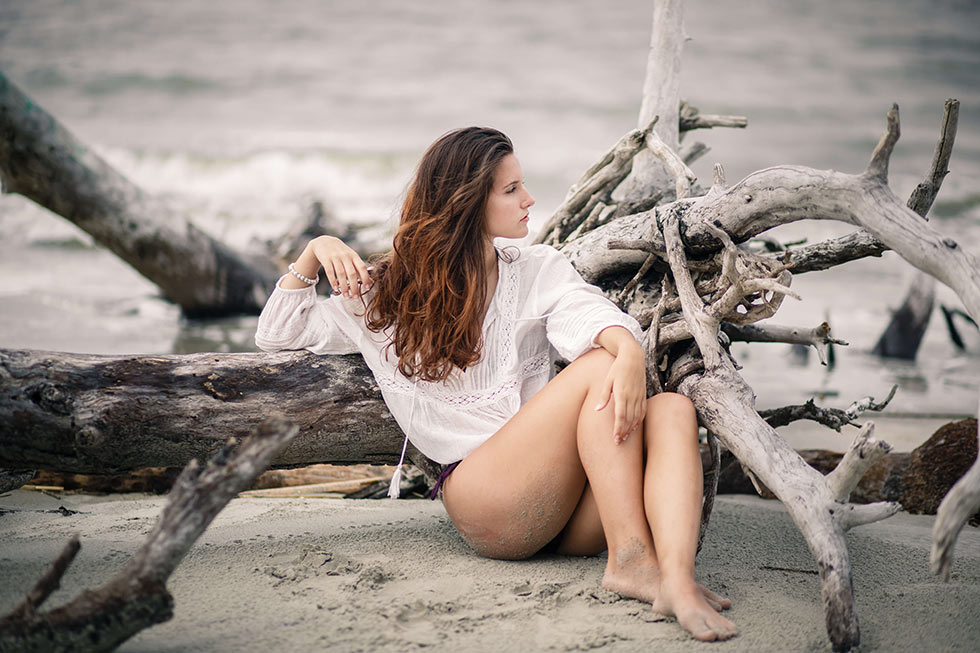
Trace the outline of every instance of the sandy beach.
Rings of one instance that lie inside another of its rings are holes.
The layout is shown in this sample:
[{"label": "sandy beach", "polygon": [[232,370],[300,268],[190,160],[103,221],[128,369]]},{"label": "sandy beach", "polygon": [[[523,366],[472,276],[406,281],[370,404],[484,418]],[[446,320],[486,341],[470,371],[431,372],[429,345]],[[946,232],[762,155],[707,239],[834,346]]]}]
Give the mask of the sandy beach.
[{"label": "sandy beach", "polygon": [[[655,615],[648,606],[599,588],[605,557],[575,558],[547,555],[516,563],[477,558],[457,535],[440,503],[421,500],[236,499],[220,514],[167,583],[177,603],[173,620],[137,635],[122,647],[122,651],[258,651],[262,650],[403,651],[422,649],[456,651],[581,650],[632,651],[828,651],[816,568],[802,540],[781,504],[752,497],[726,496],[718,499],[699,565],[699,580],[734,600],[731,616],[742,631],[734,640],[713,644],[695,643],[671,620]],[[968,526],[959,539],[951,582],[945,585],[927,572],[932,517],[901,513],[886,522],[856,528],[849,535],[863,651],[974,651],[980,639],[980,531]],[[155,520],[165,498],[142,495],[52,497],[38,492],[16,491],[0,498],[0,611],[6,612],[35,580],[73,532],[81,533],[82,549],[47,608],[107,579],[131,555]],[[78,512],[64,515],[59,506]]]}]

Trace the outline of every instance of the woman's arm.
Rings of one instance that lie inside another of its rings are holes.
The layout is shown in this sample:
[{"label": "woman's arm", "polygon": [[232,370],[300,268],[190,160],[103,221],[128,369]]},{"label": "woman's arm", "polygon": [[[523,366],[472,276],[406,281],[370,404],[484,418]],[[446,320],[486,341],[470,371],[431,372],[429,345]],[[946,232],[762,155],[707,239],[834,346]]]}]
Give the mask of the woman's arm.
[{"label": "woman's arm", "polygon": [[623,326],[611,326],[602,330],[595,339],[598,344],[615,357],[606,378],[602,393],[603,401],[594,408],[598,411],[604,409],[613,398],[615,419],[613,437],[616,442],[623,442],[644,418],[646,402],[646,378],[644,353],[633,334]]},{"label": "woman's arm", "polygon": [[[341,294],[345,297],[357,296],[370,289],[371,280],[367,266],[357,253],[338,238],[331,236],[320,236],[310,241],[292,267],[301,275],[311,278],[316,278],[321,266],[335,294]],[[280,287],[286,290],[306,288],[307,284],[292,274],[281,281]]]},{"label": "woman's arm", "polygon": [[[318,301],[315,289],[309,284],[293,274],[286,274],[279,282],[259,317],[255,341],[259,348],[268,352],[303,349],[318,353],[340,354],[357,352],[360,333],[357,325],[344,305],[346,300],[337,297],[324,301]],[[310,241],[292,268],[298,274],[312,279],[316,277],[322,265],[327,272],[327,277],[336,294],[343,292],[345,298],[359,295],[369,289],[371,281],[366,266],[357,254],[339,239],[329,236],[321,236]]]}]

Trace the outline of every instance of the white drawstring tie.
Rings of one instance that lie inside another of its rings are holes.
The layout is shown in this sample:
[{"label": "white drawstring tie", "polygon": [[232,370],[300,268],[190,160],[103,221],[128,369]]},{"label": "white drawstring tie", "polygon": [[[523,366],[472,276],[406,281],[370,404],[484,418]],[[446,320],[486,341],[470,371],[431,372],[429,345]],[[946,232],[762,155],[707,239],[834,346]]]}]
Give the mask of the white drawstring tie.
[{"label": "white drawstring tie", "polygon": [[400,495],[400,486],[403,466],[409,440],[409,434],[411,430],[416,406],[417,397],[418,379],[415,379],[413,387],[412,401],[409,418],[400,458],[390,482],[387,496],[392,499],[397,499]]}]

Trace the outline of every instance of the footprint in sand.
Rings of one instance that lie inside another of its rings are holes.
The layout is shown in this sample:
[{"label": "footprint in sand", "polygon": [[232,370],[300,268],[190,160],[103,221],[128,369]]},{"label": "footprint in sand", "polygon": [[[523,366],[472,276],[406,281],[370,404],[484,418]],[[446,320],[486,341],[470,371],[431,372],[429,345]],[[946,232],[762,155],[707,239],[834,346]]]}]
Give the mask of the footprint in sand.
[{"label": "footprint in sand", "polygon": [[262,572],[276,579],[275,587],[285,582],[298,582],[314,576],[337,576],[357,573],[362,569],[363,564],[345,556],[339,556],[327,551],[312,549],[305,549],[301,554],[285,565],[273,565],[263,568]]},{"label": "footprint in sand", "polygon": [[357,579],[350,587],[350,589],[358,590],[369,589],[378,589],[390,581],[396,578],[395,574],[378,564],[374,564],[362,570]]},{"label": "footprint in sand", "polygon": [[538,600],[553,597],[559,599],[562,592],[570,583],[543,583],[535,585],[529,582],[525,582],[516,586],[511,589],[511,593],[517,596],[524,597],[532,596]]}]

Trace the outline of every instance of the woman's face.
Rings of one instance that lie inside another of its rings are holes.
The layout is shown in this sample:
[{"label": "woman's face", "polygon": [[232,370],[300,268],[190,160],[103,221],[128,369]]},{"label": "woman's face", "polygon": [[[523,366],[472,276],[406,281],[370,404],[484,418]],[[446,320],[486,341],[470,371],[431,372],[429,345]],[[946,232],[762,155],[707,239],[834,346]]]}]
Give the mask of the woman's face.
[{"label": "woman's face", "polygon": [[495,172],[493,186],[487,199],[485,217],[485,228],[490,238],[522,238],[528,234],[528,209],[536,202],[524,186],[522,169],[516,156],[511,153],[502,158]]}]

